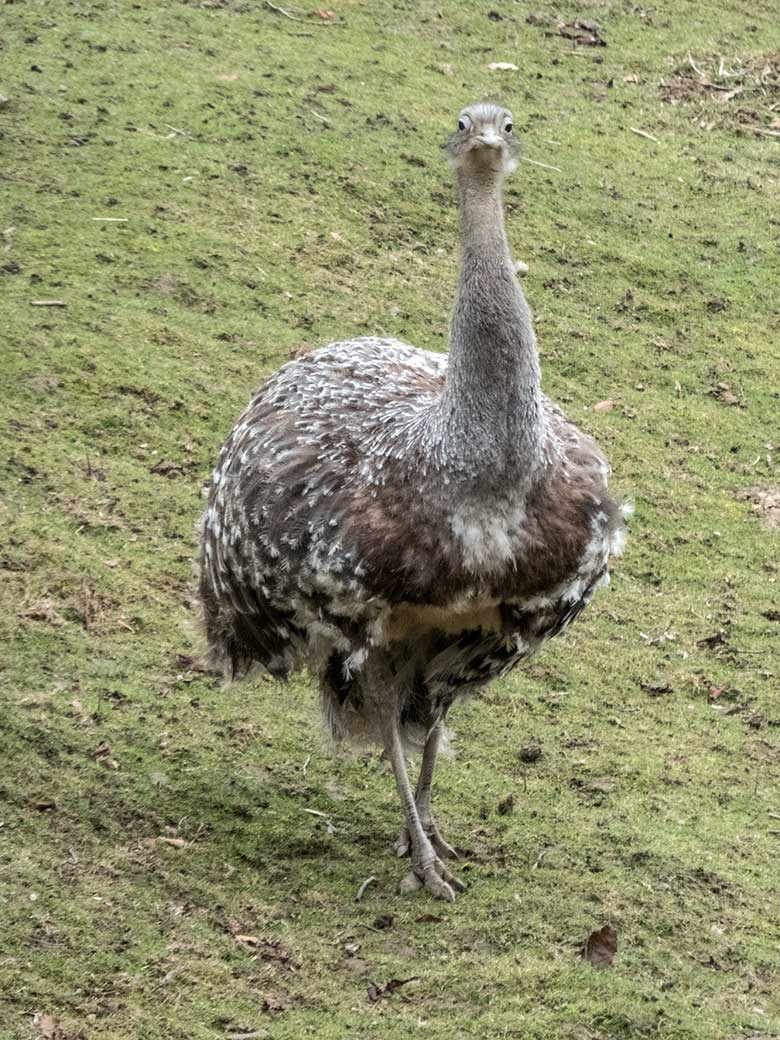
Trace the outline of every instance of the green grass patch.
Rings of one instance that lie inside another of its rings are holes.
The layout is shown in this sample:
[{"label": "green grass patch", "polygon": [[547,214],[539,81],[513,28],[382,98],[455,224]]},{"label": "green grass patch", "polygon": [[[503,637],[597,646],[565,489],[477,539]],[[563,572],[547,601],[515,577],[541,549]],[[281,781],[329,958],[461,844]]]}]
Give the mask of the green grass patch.
[{"label": "green grass patch", "polygon": [[[780,1035],[780,768],[778,535],[743,489],[778,487],[780,212],[780,33],[773,4],[622,3],[329,3],[333,16],[246,0],[17,2],[4,5],[0,33],[0,306],[3,315],[0,414],[1,805],[0,812],[0,1034],[4,1039],[211,1040],[265,1029],[273,1040],[416,1037],[539,1040],[767,1040]],[[223,440],[252,390],[294,351],[348,335],[380,332],[442,350],[457,267],[455,201],[441,147],[462,104],[487,95],[511,106],[527,159],[507,188],[509,235],[537,321],[547,391],[609,451],[617,489],[637,504],[627,556],[583,620],[529,666],[453,713],[455,757],[437,772],[437,806],[448,835],[463,850],[468,891],[452,906],[396,893],[402,868],[389,849],[401,820],[390,772],[375,754],[332,758],[323,743],[312,682],[255,682],[227,689],[193,668],[190,600],[201,489]],[[579,957],[586,935],[608,922],[619,934],[614,967],[598,972]],[[560,35],[558,23],[597,20],[607,47],[583,47]],[[534,737],[543,748],[537,764],[521,763],[518,751]],[[368,986],[418,978],[371,1001]],[[513,61],[519,71],[489,71],[492,61]],[[359,882],[377,878],[357,904]],[[511,792],[515,811],[497,813]]]}]

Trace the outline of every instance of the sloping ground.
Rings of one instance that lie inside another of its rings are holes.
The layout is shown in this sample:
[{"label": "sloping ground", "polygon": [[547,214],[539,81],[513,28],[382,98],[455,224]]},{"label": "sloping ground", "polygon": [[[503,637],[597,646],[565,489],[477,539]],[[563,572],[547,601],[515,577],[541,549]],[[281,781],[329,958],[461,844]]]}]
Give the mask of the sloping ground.
[{"label": "sloping ground", "polygon": [[[778,492],[780,160],[775,4],[597,3],[587,7],[516,3],[332,3],[320,12],[246,0],[199,3],[17,0],[2,7],[0,302],[3,311],[0,584],[3,630],[0,789],[0,1035],[6,1040],[363,1037],[763,1040],[780,1035],[780,766],[778,534],[761,510]],[[611,586],[567,637],[550,645],[534,664],[453,713],[455,758],[438,772],[438,813],[463,853],[469,891],[452,906],[398,895],[390,842],[400,822],[391,776],[375,754],[332,759],[323,747],[312,684],[260,681],[227,690],[198,670],[188,605],[200,492],[220,444],[253,388],[293,351],[345,335],[379,331],[439,350],[457,266],[454,198],[440,148],[462,104],[488,94],[511,104],[527,157],[509,188],[510,235],[537,318],[547,390],[610,451],[617,487],[637,504],[629,551]],[[613,967],[599,971],[579,956],[586,936],[609,923],[619,938]],[[524,763],[519,750],[536,741],[542,756]]]}]

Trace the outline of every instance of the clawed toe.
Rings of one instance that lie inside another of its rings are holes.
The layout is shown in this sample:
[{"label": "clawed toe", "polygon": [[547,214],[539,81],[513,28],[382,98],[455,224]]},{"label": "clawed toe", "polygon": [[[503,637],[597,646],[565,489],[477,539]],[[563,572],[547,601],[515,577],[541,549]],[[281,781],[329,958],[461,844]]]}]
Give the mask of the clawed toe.
[{"label": "clawed toe", "polygon": [[451,873],[437,857],[433,862],[416,864],[414,868],[405,875],[400,884],[400,891],[404,894],[414,893],[424,886],[436,897],[451,902],[455,900],[455,893],[464,891],[466,885]]},{"label": "clawed toe", "polygon": [[440,859],[451,859],[458,860],[460,857],[456,850],[443,839],[434,824],[432,831],[427,833],[433,847]]}]

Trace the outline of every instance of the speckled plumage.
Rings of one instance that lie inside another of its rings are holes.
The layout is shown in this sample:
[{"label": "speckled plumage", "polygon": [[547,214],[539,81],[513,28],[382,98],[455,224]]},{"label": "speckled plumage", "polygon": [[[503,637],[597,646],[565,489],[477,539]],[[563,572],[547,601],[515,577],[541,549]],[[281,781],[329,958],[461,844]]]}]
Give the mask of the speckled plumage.
[{"label": "speckled plumage", "polygon": [[518,494],[493,474],[484,475],[449,449],[442,431],[442,399],[448,359],[392,340],[364,338],[329,345],[285,366],[255,396],[221,451],[203,523],[202,593],[211,645],[233,675],[242,673],[255,661],[281,677],[311,657],[320,672],[334,650],[343,661],[344,690],[371,648],[391,642],[398,608],[429,606],[467,617],[488,605],[501,613],[501,631],[411,632],[398,641],[399,658],[415,662],[416,683],[434,687],[433,698],[447,707],[453,694],[505,672],[548,636],[559,632],[581,610],[606,572],[607,555],[620,537],[616,511],[606,495],[606,465],[592,442],[580,435],[551,403],[541,397],[546,436],[538,476]]},{"label": "speckled plumage", "polygon": [[503,229],[500,183],[513,164],[506,111],[487,105],[465,110],[450,150],[458,181],[461,210],[462,268],[452,319],[449,356],[416,349],[397,340],[371,337],[337,341],[287,364],[256,393],[224,445],[215,470],[202,527],[200,594],[211,654],[235,677],[257,663],[280,678],[307,662],[319,674],[326,711],[335,735],[352,734],[387,742],[386,718],[371,690],[372,661],[383,659],[403,737],[409,743],[423,742],[459,694],[471,692],[507,671],[570,623],[607,579],[608,556],[623,549],[622,514],[607,492],[608,467],[598,449],[541,393],[537,349],[528,307],[516,279]]}]

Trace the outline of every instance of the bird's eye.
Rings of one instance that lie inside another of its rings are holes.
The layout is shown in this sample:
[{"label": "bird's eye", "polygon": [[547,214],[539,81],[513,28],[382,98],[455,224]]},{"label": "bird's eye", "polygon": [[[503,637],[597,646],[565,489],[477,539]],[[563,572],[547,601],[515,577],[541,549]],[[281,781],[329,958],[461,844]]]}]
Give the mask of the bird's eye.
[{"label": "bird's eye", "polygon": [[508,134],[511,134],[513,130],[513,123],[510,121],[505,124],[504,128],[504,132]]},{"label": "bird's eye", "polygon": [[471,121],[468,115],[463,114],[458,121],[458,131],[465,131],[469,129],[471,124]]}]

